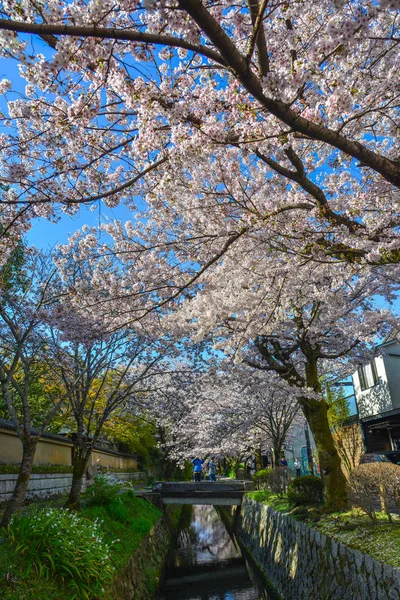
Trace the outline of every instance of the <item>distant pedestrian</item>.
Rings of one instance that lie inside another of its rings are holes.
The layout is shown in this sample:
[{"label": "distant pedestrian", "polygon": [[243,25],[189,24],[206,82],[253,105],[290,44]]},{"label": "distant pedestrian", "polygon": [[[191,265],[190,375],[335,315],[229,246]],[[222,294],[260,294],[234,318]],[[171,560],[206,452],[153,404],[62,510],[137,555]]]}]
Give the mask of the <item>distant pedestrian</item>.
[{"label": "distant pedestrian", "polygon": [[280,460],[280,467],[285,468],[289,467],[288,466],[288,463],[285,457],[286,456],[282,456]]},{"label": "distant pedestrian", "polygon": [[301,463],[300,463],[298,458],[296,458],[294,462],[294,466],[296,473],[296,477],[300,477],[301,475]]},{"label": "distant pedestrian", "polygon": [[212,457],[208,464],[208,468],[209,480],[215,482],[216,480],[216,466],[213,458]]},{"label": "distant pedestrian", "polygon": [[250,475],[253,476],[255,475],[257,469],[256,466],[256,462],[255,457],[253,454],[248,461],[247,465]]},{"label": "distant pedestrian", "polygon": [[198,457],[194,457],[191,461],[193,465],[193,478],[195,482],[200,482],[201,480],[203,460]]}]

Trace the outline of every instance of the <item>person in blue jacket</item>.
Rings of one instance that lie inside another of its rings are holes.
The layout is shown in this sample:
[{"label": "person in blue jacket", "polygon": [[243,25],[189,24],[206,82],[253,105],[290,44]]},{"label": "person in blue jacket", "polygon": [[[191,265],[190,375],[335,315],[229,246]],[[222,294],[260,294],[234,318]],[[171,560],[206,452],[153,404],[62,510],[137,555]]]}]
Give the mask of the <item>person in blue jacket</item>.
[{"label": "person in blue jacket", "polygon": [[201,481],[202,467],[204,461],[198,457],[194,457],[191,461],[193,465],[193,477],[195,482],[199,482]]}]

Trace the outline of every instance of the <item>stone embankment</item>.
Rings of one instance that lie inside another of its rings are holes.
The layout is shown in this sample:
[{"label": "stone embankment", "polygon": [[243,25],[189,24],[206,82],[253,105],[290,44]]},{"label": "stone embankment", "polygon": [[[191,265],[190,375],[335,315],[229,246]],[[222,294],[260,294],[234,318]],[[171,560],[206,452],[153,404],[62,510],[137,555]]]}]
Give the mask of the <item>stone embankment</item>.
[{"label": "stone embankment", "polygon": [[[52,473],[48,474],[32,474],[29,482],[27,498],[38,497],[45,498],[68,492],[70,490],[72,482],[72,473]],[[12,495],[18,476],[17,474],[9,474],[7,475],[0,475],[0,502],[7,501]],[[146,474],[139,472],[134,472],[130,473],[113,473],[113,477],[123,481],[132,481],[144,478]],[[86,478],[83,483],[83,491],[87,488]]]},{"label": "stone embankment", "polygon": [[279,594],[287,600],[400,600],[400,570],[380,563],[369,556],[349,547],[282,513],[277,512],[265,505],[254,501],[246,497],[231,521],[236,536],[260,567]]},{"label": "stone embankment", "polygon": [[153,600],[155,596],[164,570],[164,566],[168,552],[175,534],[182,508],[176,505],[164,507],[164,515],[155,525],[142,542],[140,546],[130,559],[128,564],[121,570],[106,595],[107,600]]}]

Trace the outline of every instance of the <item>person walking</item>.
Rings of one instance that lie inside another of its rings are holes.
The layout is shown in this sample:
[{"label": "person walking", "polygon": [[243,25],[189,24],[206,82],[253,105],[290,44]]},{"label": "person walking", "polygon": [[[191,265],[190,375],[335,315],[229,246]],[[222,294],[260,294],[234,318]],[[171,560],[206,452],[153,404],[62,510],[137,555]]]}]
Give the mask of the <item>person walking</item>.
[{"label": "person walking", "polygon": [[201,482],[202,468],[203,463],[204,461],[198,457],[194,457],[191,461],[193,465],[193,478],[195,482]]},{"label": "person walking", "polygon": [[208,463],[208,468],[209,480],[215,482],[216,480],[216,467],[213,456]]},{"label": "person walking", "polygon": [[256,462],[255,457],[253,454],[249,459],[247,463],[247,467],[251,478],[255,474],[257,470],[256,466]]},{"label": "person walking", "polygon": [[300,477],[301,475],[301,464],[298,458],[296,458],[294,462],[294,466],[296,473],[296,477]]}]

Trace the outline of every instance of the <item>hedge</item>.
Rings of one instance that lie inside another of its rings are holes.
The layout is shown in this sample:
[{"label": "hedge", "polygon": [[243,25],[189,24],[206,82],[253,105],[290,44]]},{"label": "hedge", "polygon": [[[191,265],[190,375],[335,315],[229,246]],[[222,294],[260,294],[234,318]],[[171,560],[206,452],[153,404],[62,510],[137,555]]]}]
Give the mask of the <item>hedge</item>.
[{"label": "hedge", "polygon": [[289,483],[288,490],[288,498],[289,502],[297,506],[311,504],[320,504],[323,500],[323,484],[321,478],[311,475],[306,476],[301,476],[294,479]]}]

